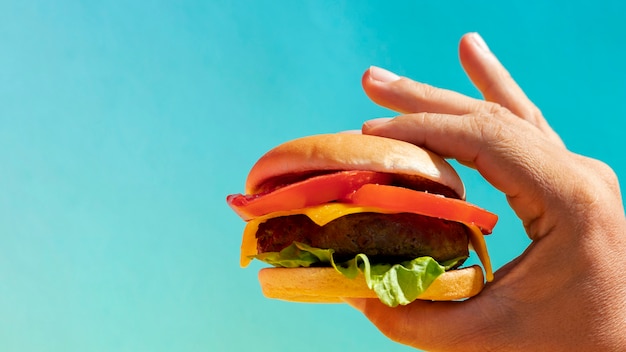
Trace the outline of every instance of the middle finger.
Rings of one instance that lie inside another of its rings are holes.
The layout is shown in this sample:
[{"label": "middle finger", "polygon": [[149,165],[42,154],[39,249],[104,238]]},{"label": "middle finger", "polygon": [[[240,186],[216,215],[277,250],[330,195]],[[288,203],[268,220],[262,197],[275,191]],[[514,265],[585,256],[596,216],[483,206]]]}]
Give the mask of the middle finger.
[{"label": "middle finger", "polygon": [[362,85],[367,95],[376,103],[382,106],[404,114],[425,112],[458,115],[474,113],[490,112],[500,106],[496,104],[477,99],[449,90],[438,88],[403,77],[398,76],[382,68],[371,66],[364,74],[362,78]]}]

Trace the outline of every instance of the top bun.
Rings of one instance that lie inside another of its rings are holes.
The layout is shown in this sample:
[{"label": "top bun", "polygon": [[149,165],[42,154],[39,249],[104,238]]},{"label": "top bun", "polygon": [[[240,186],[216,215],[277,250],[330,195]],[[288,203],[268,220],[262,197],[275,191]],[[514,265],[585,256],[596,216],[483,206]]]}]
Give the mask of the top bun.
[{"label": "top bun", "polygon": [[465,188],[460,178],[451,165],[438,155],[407,142],[377,136],[347,133],[314,135],[293,140],[280,145],[271,150],[261,157],[251,169],[246,182],[246,194],[253,194],[258,193],[263,183],[270,179],[278,176],[303,173],[319,170],[360,170],[419,176],[445,185],[457,193],[461,199],[465,199]]}]

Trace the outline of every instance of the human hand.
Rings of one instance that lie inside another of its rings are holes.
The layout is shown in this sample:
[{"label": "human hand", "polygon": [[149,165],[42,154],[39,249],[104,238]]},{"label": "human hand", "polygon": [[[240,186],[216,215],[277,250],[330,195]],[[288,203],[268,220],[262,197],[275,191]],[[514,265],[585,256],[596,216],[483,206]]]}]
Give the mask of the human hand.
[{"label": "human hand", "polygon": [[485,97],[485,101],[413,81],[374,67],[363,75],[363,86],[369,97],[378,104],[405,114],[392,119],[378,119],[365,122],[361,132],[408,141],[475,168],[491,184],[506,195],[510,205],[520,219],[532,242],[523,254],[497,271],[493,282],[488,283],[478,296],[462,302],[438,302],[416,301],[406,306],[390,308],[373,299],[345,299],[348,303],[363,313],[386,335],[396,341],[422,349],[438,351],[595,350],[626,350],[626,277],[623,273],[626,263],[626,222],[617,177],[605,163],[571,153],[545,120],[540,111],[527,97],[477,34],[467,34],[460,40],[460,60],[469,77]]}]

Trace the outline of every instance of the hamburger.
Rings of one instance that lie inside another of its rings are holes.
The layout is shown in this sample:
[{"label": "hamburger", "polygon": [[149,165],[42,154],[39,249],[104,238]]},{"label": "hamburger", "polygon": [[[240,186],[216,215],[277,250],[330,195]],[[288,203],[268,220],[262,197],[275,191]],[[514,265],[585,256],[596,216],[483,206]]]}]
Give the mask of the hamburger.
[{"label": "hamburger", "polygon": [[[265,297],[290,301],[327,303],[340,302],[342,297],[378,298],[389,306],[405,305],[416,299],[431,300],[459,300],[474,296],[482,290],[485,280],[491,281],[493,277],[490,261],[483,236],[491,233],[498,216],[465,201],[465,187],[453,167],[441,157],[427,150],[406,142],[370,135],[340,133],[308,136],[281,144],[263,155],[250,170],[245,185],[245,194],[227,195],[227,203],[246,223],[241,248],[240,265],[245,268],[254,258],[272,265],[259,271],[260,284]],[[471,248],[476,252],[484,270],[478,265],[463,267]]]}]

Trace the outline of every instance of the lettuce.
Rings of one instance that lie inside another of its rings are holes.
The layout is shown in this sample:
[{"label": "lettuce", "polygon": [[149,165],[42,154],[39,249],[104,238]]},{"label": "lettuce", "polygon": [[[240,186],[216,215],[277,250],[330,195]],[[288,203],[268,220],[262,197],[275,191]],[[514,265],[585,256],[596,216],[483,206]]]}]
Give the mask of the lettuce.
[{"label": "lettuce", "polygon": [[364,276],[368,287],[374,291],[381,301],[388,306],[392,307],[409,304],[425,291],[436,278],[447,270],[462,262],[466,258],[463,257],[441,263],[428,256],[421,257],[399,263],[371,263],[368,257],[364,254],[357,254],[353,259],[340,263],[335,262],[332,249],[323,249],[315,248],[299,242],[295,242],[279,252],[272,252],[257,254],[254,258],[278,267],[308,267],[313,265],[317,266],[326,264],[331,266],[348,278],[352,279],[362,272]]}]

